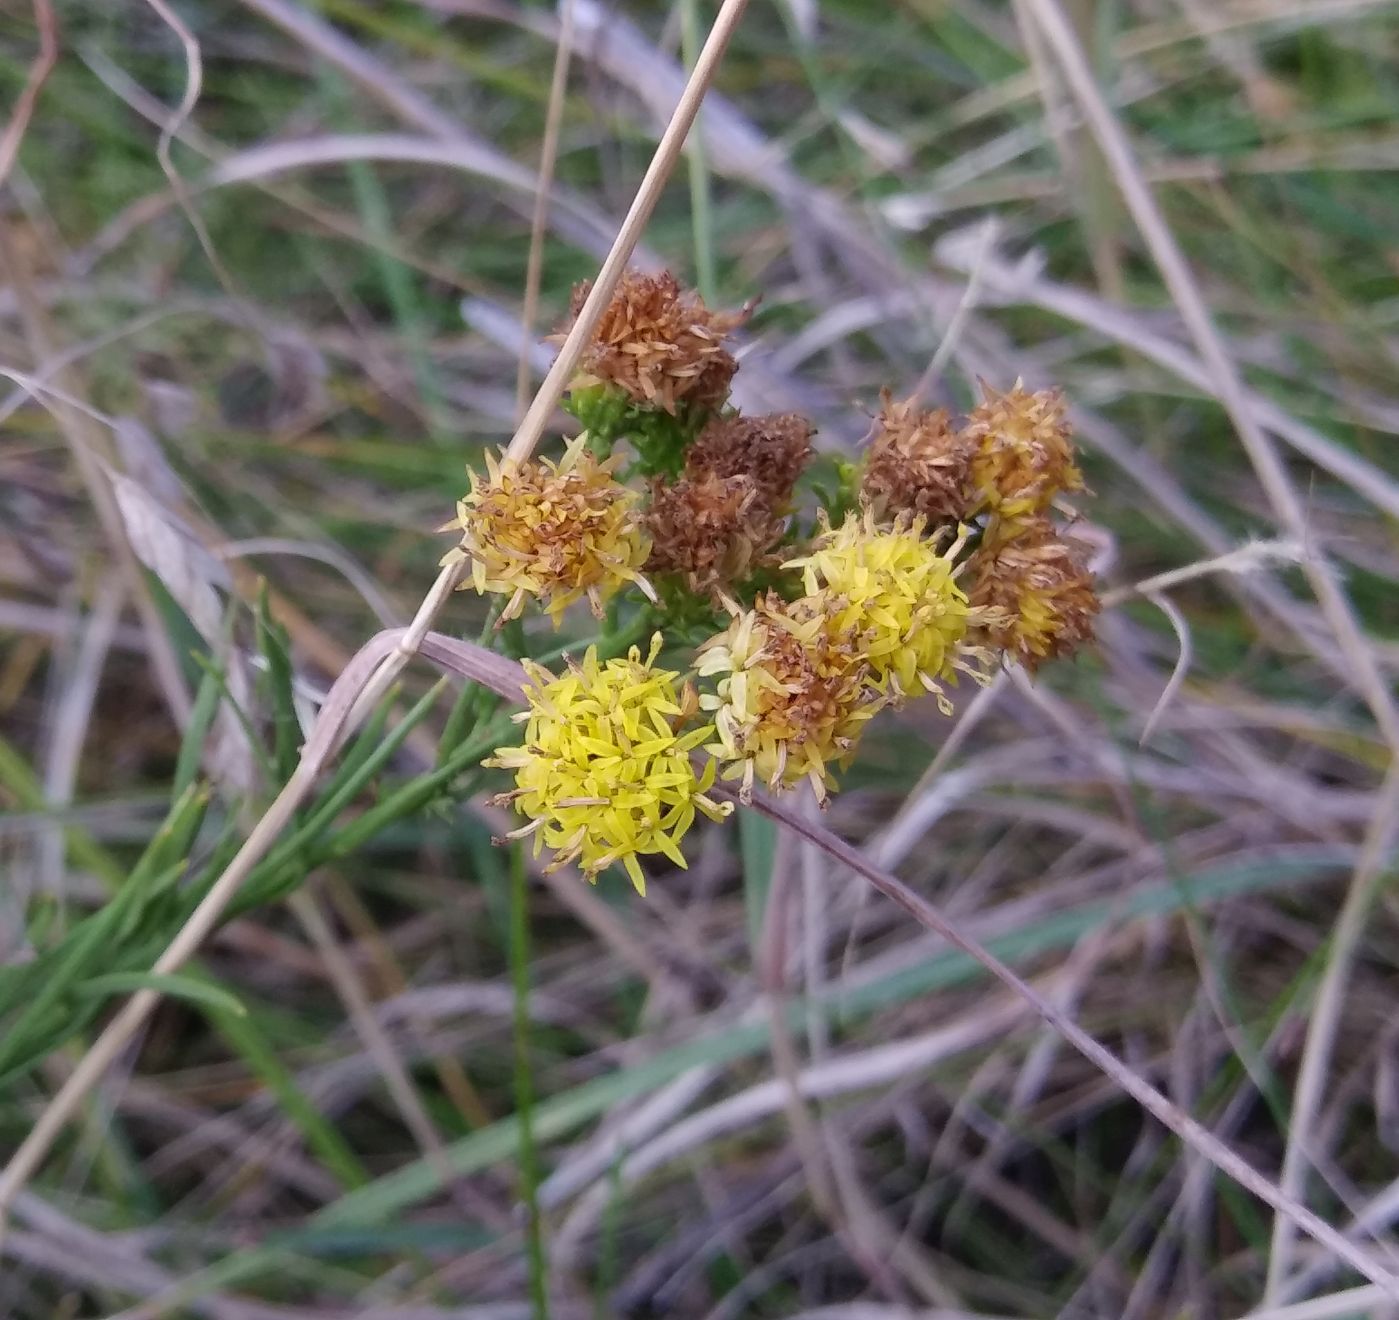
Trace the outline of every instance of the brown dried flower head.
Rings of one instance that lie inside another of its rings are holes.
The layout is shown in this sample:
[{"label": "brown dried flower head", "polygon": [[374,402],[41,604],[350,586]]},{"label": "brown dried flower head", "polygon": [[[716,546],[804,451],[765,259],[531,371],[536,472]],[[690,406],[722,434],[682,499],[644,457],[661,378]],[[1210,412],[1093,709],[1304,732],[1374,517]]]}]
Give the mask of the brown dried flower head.
[{"label": "brown dried flower head", "polygon": [[980,445],[975,435],[956,429],[947,411],[920,409],[914,399],[895,401],[886,390],[877,419],[875,435],[867,455],[862,483],[862,494],[880,518],[903,513],[923,515],[932,524],[963,520],[971,514],[975,500],[971,465]]},{"label": "brown dried flower head", "polygon": [[1101,607],[1082,551],[1064,538],[1047,518],[1035,517],[1001,527],[1002,535],[972,559],[976,575],[970,591],[971,604],[987,611],[982,641],[1016,659],[1032,672],[1046,660],[1070,654],[1093,637],[1093,619]]},{"label": "brown dried flower head", "polygon": [[[683,288],[669,271],[654,275],[629,272],[623,276],[581,360],[575,388],[601,383],[621,388],[633,401],[674,414],[682,403],[710,409],[725,401],[737,362],[723,346],[723,339],[746,321],[751,310],[729,313],[710,311],[698,294]],[[592,285],[585,281],[574,288],[568,325],[572,325]]]},{"label": "brown dried flower head", "polygon": [[752,478],[762,501],[774,512],[786,509],[794,488],[811,455],[812,424],[796,412],[751,417],[738,414],[709,420],[687,453],[686,466],[689,475],[708,474],[726,478],[741,476]]},{"label": "brown dried flower head", "polygon": [[991,510],[1011,519],[1045,511],[1059,492],[1083,489],[1083,478],[1075,463],[1071,433],[1061,392],[1056,389],[1027,392],[1018,380],[1012,390],[999,394],[983,382],[985,401],[970,414],[965,431],[976,447],[971,470],[977,494]]},{"label": "brown dried flower head", "polygon": [[771,511],[752,477],[743,475],[724,476],[708,472],[681,478],[671,485],[653,481],[647,526],[653,548],[645,568],[651,573],[680,573],[691,592],[716,595],[750,575],[782,536],[784,519]]},{"label": "brown dried flower head", "polygon": [[460,530],[460,543],[443,558],[443,565],[469,561],[470,571],[462,586],[510,596],[500,616],[503,622],[518,615],[530,595],[541,599],[557,626],[566,607],[584,595],[599,618],[607,598],[631,582],[651,597],[654,593],[639,571],[650,550],[636,510],[637,493],[619,484],[613,473],[619,458],[600,463],[587,449],[584,434],[569,443],[561,460],[532,459],[521,462],[486,454],[487,476],[471,472],[471,491],[458,503],[458,517],[444,529]]}]

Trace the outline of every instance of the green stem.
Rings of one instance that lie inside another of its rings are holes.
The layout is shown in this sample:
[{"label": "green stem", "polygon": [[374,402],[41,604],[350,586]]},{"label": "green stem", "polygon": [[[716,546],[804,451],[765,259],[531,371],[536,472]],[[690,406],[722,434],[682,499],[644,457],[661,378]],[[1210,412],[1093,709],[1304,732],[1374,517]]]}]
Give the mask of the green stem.
[{"label": "green stem", "polygon": [[545,1255],[537,1192],[540,1176],[533,1126],[534,1091],[530,1050],[528,883],[522,844],[517,842],[511,847],[510,868],[509,949],[514,993],[515,1073],[516,1108],[519,1127],[519,1166],[527,1217],[525,1233],[533,1320],[548,1320]]},{"label": "green stem", "polygon": [[[701,129],[702,113],[688,142],[688,175],[691,200],[697,287],[704,301],[713,307],[717,296],[710,179]],[[701,38],[697,0],[681,0],[681,40],[683,59],[687,68],[692,68],[699,54]]]}]

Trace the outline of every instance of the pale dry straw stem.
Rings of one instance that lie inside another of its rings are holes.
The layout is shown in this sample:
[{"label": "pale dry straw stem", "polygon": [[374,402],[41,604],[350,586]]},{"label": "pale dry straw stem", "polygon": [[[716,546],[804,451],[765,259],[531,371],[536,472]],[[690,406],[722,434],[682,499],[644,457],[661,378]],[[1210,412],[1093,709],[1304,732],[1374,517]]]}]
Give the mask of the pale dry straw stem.
[{"label": "pale dry straw stem", "polygon": [[531,228],[525,287],[521,316],[521,338],[516,377],[516,419],[525,411],[528,390],[530,363],[529,347],[535,330],[542,277],[544,243],[573,41],[574,19],[574,0],[562,0],[561,24],[557,39]]},{"label": "pale dry straw stem", "polygon": [[1138,745],[1145,746],[1150,740],[1160,720],[1179,691],[1187,676],[1193,659],[1193,648],[1189,624],[1180,610],[1163,593],[1151,592],[1146,596],[1166,617],[1176,634],[1179,645],[1177,661],[1166,684],[1143,725]]},{"label": "pale dry straw stem", "polygon": [[955,352],[967,323],[976,308],[986,263],[993,250],[998,232],[998,224],[993,217],[982,222],[964,288],[951,316],[938,346],[912,392],[913,399],[920,400],[925,397]]},{"label": "pale dry straw stem", "polygon": [[1025,8],[1025,0],[1011,0],[1017,29],[1023,41],[1036,91],[1045,112],[1045,122],[1058,159],[1065,172],[1067,185],[1075,192],[1080,188],[1083,174],[1082,163],[1075,148],[1074,133],[1077,123],[1064,89],[1045,49],[1042,36]]},{"label": "pale dry straw stem", "polygon": [[[1213,388],[1231,419],[1267,497],[1289,536],[1304,544],[1308,541],[1306,514],[1272,442],[1251,409],[1233,365],[1181,251],[1137,165],[1127,137],[1102,96],[1075,35],[1056,0],[1025,0],[1056,56],[1144,240],[1212,378]],[[1399,754],[1399,715],[1371,647],[1323,555],[1309,554],[1301,565],[1351,670],[1351,680],[1362,695],[1391,748]]]},{"label": "pale dry straw stem", "polygon": [[[107,656],[113,642],[128,593],[116,571],[94,583],[94,602],[83,629],[82,637],[57,700],[46,749],[43,781],[45,802],[56,813],[71,806],[93,710]],[[64,910],[64,878],[65,834],[57,820],[40,831],[37,847],[41,891],[58,896],[60,917]]]},{"label": "pale dry straw stem", "polygon": [[[1328,959],[1311,1013],[1294,1090],[1287,1143],[1279,1184],[1289,1196],[1301,1197],[1310,1161],[1311,1132],[1323,1100],[1336,1035],[1340,1026],[1351,969],[1376,892],[1392,865],[1392,854],[1399,831],[1399,763],[1394,763],[1386,776],[1376,800],[1359,861],[1331,935]],[[1267,1278],[1262,1303],[1265,1308],[1275,1303],[1289,1275],[1294,1245],[1293,1226],[1278,1218],[1274,1223]]]},{"label": "pale dry straw stem", "polygon": [[843,1217],[818,1117],[809,1109],[798,1085],[801,1063],[786,1019],[788,938],[793,912],[794,883],[801,863],[799,843],[788,837],[777,850],[771,869],[771,883],[754,958],[768,1023],[771,1058],[784,1099],[784,1111],[815,1209],[838,1233],[843,1226]]},{"label": "pale dry straw stem", "polygon": [[1303,557],[1302,547],[1288,539],[1250,542],[1232,551],[1161,573],[1127,586],[1102,594],[1103,608],[1111,608],[1139,595],[1147,598],[1183,583],[1214,575],[1251,573],[1275,564],[1298,564]]},{"label": "pale dry straw stem", "polygon": [[50,0],[35,0],[33,8],[35,24],[39,35],[40,49],[30,68],[9,120],[0,139],[0,184],[8,177],[17,157],[42,90],[57,61],[59,51],[56,21]]},{"label": "pale dry straw stem", "polygon": [[[406,631],[379,634],[354,656],[334,684],[293,774],[151,970],[158,974],[176,971],[197,951],[256,864],[276,840],[334,752],[341,734],[379,702],[428,634],[435,615],[455,589],[460,565],[443,569]],[[593,294],[578,318],[507,452],[520,459],[531,453],[601,313],[621,277],[683,143],[747,0],[725,0],[672,118],[664,132],[632,206],[594,284]],[[0,1242],[4,1237],[13,1200],[32,1175],[83,1098],[161,1001],[159,992],[145,988],[131,997],[87,1050],[0,1174]]]},{"label": "pale dry straw stem", "polygon": [[[796,812],[767,798],[754,797],[753,808],[818,846],[834,859],[858,873],[922,925],[975,960],[1034,1009],[1047,1024],[1184,1143],[1245,1189],[1303,1230],[1309,1236],[1399,1302],[1399,1277],[1267,1178],[1078,1025],[1068,1015],[897,877],[875,865],[862,852],[819,824],[806,821]],[[714,795],[737,803],[737,794],[726,787],[715,787]]]},{"label": "pale dry straw stem", "polygon": [[[1272,443],[1257,421],[1183,256],[1135,162],[1125,134],[1101,96],[1074,33],[1055,0],[1026,0],[1055,52],[1129,208],[1213,379],[1214,388],[1235,426],[1267,496],[1289,536],[1305,545],[1308,541],[1306,515]],[[1306,1180],[1308,1135],[1324,1084],[1353,954],[1362,934],[1372,890],[1395,832],[1399,808],[1399,767],[1397,763],[1387,777],[1332,939],[1332,951],[1307,1034],[1292,1110],[1292,1121],[1279,1187],[1288,1204],[1296,1206]],[[1349,667],[1351,679],[1364,698],[1395,757],[1399,759],[1399,717],[1374,653],[1323,555],[1308,554],[1301,565]],[[1271,1305],[1290,1268],[1297,1219],[1277,1205],[1263,1301]]]},{"label": "pale dry straw stem", "polygon": [[678,161],[686,137],[748,0],[725,0],[707,38],[616,239],[558,355],[506,451],[506,456],[518,462],[530,456],[614,293],[669,176]]},{"label": "pale dry straw stem", "polygon": [[1268,1307],[1248,1312],[1244,1320],[1353,1320],[1357,1317],[1376,1315],[1387,1299],[1386,1291],[1372,1285],[1353,1288],[1291,1305]]}]

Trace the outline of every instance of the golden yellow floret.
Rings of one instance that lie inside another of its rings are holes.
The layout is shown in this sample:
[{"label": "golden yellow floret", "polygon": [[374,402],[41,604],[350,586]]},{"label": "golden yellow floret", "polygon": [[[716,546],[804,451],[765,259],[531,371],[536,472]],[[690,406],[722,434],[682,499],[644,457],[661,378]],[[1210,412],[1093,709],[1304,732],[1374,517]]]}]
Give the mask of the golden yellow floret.
[{"label": "golden yellow floret", "polygon": [[1028,392],[1018,380],[1011,390],[1000,394],[983,382],[984,402],[970,413],[964,432],[977,449],[972,460],[972,480],[978,496],[988,509],[1010,519],[1047,510],[1058,493],[1083,489],[1083,477],[1075,464],[1071,430],[1061,392],[1053,389]]},{"label": "golden yellow floret", "polygon": [[942,552],[924,536],[924,518],[900,516],[890,527],[879,527],[869,509],[862,516],[851,512],[839,528],[826,528],[806,556],[789,561],[784,567],[802,569],[807,594],[824,590],[838,602],[832,625],[860,647],[874,678],[894,700],[922,689],[934,694],[943,710],[951,709],[940,682],[954,679],[958,670],[980,677],[969,661],[976,653],[963,642],[973,617],[966,594],[957,583],[956,557],[965,543],[962,535]]},{"label": "golden yellow floret", "polygon": [[559,462],[536,458],[521,463],[487,454],[487,477],[472,472],[470,493],[458,503],[458,517],[443,530],[460,530],[460,544],[444,557],[442,565],[470,561],[470,574],[461,587],[510,596],[501,614],[502,622],[519,615],[528,596],[538,597],[557,626],[566,607],[586,595],[595,615],[601,616],[606,599],[631,582],[655,599],[640,570],[651,550],[636,507],[639,495],[614,479],[615,459],[600,462],[586,449],[586,434],[569,442]]},{"label": "golden yellow floret", "polygon": [[1093,621],[1101,607],[1082,549],[1064,538],[1045,517],[1020,520],[990,529],[983,551],[976,556],[971,601],[985,610],[982,634],[987,645],[1003,651],[1033,672],[1046,660],[1070,654],[1093,637]]},{"label": "golden yellow floret", "polygon": [[639,893],[645,894],[645,878],[637,859],[642,855],[661,853],[682,868],[687,864],[678,845],[699,812],[719,821],[732,809],[706,796],[717,771],[712,759],[697,773],[690,754],[714,733],[711,725],[680,731],[693,696],[676,690],[677,673],[653,667],[663,641],[657,633],[645,660],[634,646],[626,657],[599,662],[595,648],[589,648],[581,665],[571,662],[561,677],[528,660],[523,662],[530,680],[525,692],[530,707],[515,718],[526,725],[523,746],[501,748],[482,764],[514,770],[516,789],[502,797],[531,820],[509,837],[534,836],[536,857],[547,846],[553,853],[552,870],[576,860],[589,880],[614,862],[622,864]]},{"label": "golden yellow floret", "polygon": [[721,764],[724,779],[742,778],[740,797],[750,801],[755,775],[775,791],[808,780],[823,805],[833,784],[830,763],[845,764],[853,754],[862,725],[878,710],[882,697],[866,683],[869,671],[855,638],[840,627],[841,604],[823,593],[790,603],[771,592],[756,601],[754,607],[735,616],[728,629],[703,645],[696,670],[701,678],[717,678],[716,692],[700,696],[701,707],[714,713],[717,740],[706,748]]}]

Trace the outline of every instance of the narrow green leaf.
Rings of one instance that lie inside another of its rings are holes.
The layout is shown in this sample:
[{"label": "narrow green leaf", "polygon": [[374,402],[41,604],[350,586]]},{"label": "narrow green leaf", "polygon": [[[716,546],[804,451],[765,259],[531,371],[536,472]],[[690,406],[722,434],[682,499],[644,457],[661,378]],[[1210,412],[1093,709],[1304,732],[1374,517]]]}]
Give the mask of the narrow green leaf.
[{"label": "narrow green leaf", "polygon": [[206,671],[201,678],[190,720],[182,739],[175,770],[172,794],[177,798],[192,786],[199,772],[202,756],[222,693],[222,685],[211,672]]},{"label": "narrow green leaf", "polygon": [[82,982],[75,987],[75,993],[88,997],[104,998],[116,994],[127,994],[150,988],[163,996],[187,1001],[205,1008],[239,1017],[246,1016],[246,1010],[234,995],[208,981],[183,974],[132,971],[107,973]]}]

